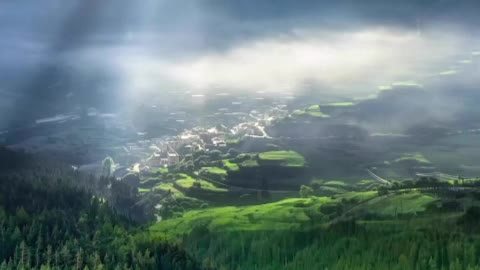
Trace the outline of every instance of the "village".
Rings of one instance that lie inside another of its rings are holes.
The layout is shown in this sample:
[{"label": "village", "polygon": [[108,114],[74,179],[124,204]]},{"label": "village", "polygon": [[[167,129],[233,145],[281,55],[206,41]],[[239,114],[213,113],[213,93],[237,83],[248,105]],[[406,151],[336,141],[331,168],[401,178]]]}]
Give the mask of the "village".
[{"label": "village", "polygon": [[[243,137],[258,138],[271,138],[265,131],[265,126],[270,124],[272,121],[288,116],[288,110],[286,110],[285,105],[277,105],[262,113],[257,111],[251,111],[247,116],[242,118],[243,122],[238,123],[230,128],[222,124],[218,124],[214,127],[195,127],[191,129],[187,129],[176,136],[166,136],[151,138],[143,138],[136,141],[130,142],[120,147],[116,147],[115,161],[120,163],[116,165],[114,175],[118,180],[130,173],[134,173],[147,172],[151,170],[176,166],[185,156],[201,150],[208,152],[215,150],[226,150],[228,143],[232,143],[236,142]],[[140,134],[144,136],[148,134]]]}]

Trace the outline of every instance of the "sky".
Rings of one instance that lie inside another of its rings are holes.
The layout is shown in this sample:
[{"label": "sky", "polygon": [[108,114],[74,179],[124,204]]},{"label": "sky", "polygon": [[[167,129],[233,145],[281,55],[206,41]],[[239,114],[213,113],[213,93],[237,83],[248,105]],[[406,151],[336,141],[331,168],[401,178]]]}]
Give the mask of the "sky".
[{"label": "sky", "polygon": [[27,119],[46,116],[65,110],[65,104],[97,107],[124,99],[131,101],[150,93],[165,93],[173,89],[202,94],[221,92],[247,93],[261,91],[296,94],[313,85],[319,94],[332,93],[349,97],[367,95],[378,90],[378,86],[406,80],[421,80],[458,67],[460,61],[468,61],[479,48],[478,32],[480,1],[428,0],[383,1],[379,0],[352,1],[296,0],[177,0],[173,1],[157,0],[132,1],[128,0],[1,0],[0,6],[0,111],[18,110],[17,115]]}]

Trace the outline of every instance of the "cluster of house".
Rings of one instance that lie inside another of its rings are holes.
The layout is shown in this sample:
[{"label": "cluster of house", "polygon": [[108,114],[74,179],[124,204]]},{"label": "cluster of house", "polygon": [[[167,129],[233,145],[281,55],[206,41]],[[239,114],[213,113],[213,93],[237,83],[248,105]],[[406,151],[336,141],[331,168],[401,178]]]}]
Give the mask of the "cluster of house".
[{"label": "cluster of house", "polygon": [[135,142],[126,144],[123,149],[126,154],[142,160],[141,164],[145,167],[153,168],[174,166],[180,162],[181,155],[185,155],[196,151],[203,150],[208,151],[224,147],[226,147],[225,135],[225,131],[221,131],[216,128],[207,129],[198,127],[183,132],[179,135],[175,137],[170,137],[156,138],[148,140],[142,140]]},{"label": "cluster of house", "polygon": [[248,116],[253,118],[255,122],[246,121],[231,128],[221,125],[211,128],[196,127],[185,131],[174,137],[168,137],[156,138],[148,140],[142,140],[132,143],[126,144],[123,148],[126,154],[138,160],[142,160],[141,164],[145,167],[151,167],[153,168],[174,166],[180,162],[180,157],[200,150],[209,151],[226,147],[227,145],[225,137],[229,134],[239,136],[264,137],[268,137],[263,128],[267,123],[263,122],[279,117],[284,117],[288,111],[283,107],[278,106],[263,114],[252,111]]},{"label": "cluster of house", "polygon": [[190,130],[185,131],[179,135],[177,141],[180,147],[180,148],[187,149],[187,154],[189,150],[190,151],[206,150],[207,151],[214,150],[219,148],[226,147],[225,134],[230,132],[229,128],[223,127],[216,127],[208,129],[197,127]]},{"label": "cluster of house", "polygon": [[131,143],[127,143],[123,148],[126,153],[144,161],[142,165],[154,167],[159,167],[174,166],[180,162],[180,157],[176,150],[175,145],[175,141],[169,140],[169,138],[155,138],[157,139],[146,140],[142,140],[135,142]]}]

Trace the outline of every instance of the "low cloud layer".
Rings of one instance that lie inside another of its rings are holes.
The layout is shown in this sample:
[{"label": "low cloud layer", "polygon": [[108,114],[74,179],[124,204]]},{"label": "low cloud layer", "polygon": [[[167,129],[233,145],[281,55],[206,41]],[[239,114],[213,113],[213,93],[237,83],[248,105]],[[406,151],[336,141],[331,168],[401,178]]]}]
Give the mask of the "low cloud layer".
[{"label": "low cloud layer", "polygon": [[425,31],[377,28],[358,31],[333,32],[321,30],[295,30],[288,34],[257,39],[222,52],[209,52],[188,57],[165,58],[157,54],[148,46],[134,46],[94,49],[83,52],[81,59],[85,62],[102,60],[95,64],[114,71],[121,79],[125,90],[139,93],[143,90],[148,91],[165,91],[175,89],[181,89],[198,93],[226,92],[252,92],[263,91],[295,93],[313,85],[320,93],[349,94],[368,94],[376,91],[378,86],[400,81],[419,81],[426,80],[451,68],[462,61],[475,61],[472,51],[475,41],[458,31]]}]

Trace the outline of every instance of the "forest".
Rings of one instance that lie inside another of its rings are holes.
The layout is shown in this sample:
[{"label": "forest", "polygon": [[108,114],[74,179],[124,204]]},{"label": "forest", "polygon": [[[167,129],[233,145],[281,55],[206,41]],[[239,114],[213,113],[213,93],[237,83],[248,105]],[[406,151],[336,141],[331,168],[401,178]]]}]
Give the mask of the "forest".
[{"label": "forest", "polygon": [[0,149],[0,164],[9,164],[2,167],[0,179],[0,269],[144,269],[202,269],[180,247],[152,239],[141,232],[141,225],[124,215],[120,215],[116,208],[93,192],[101,180],[82,176],[67,166],[53,160],[34,158],[25,154],[12,152],[5,149]]}]

